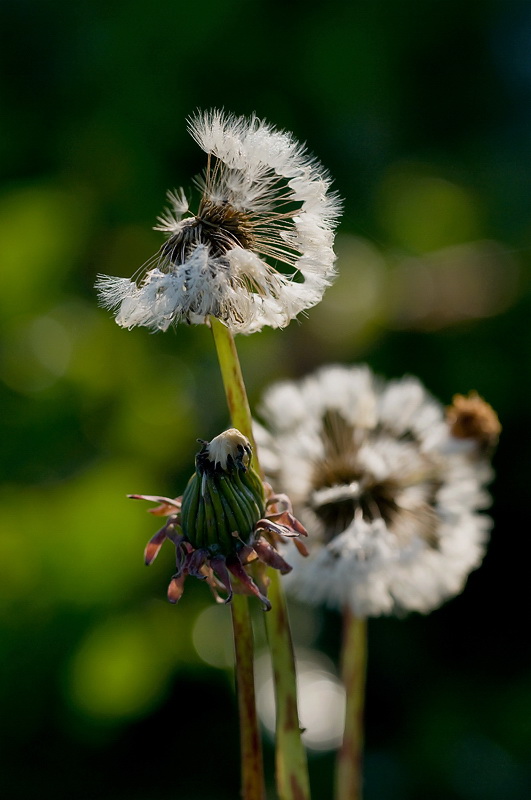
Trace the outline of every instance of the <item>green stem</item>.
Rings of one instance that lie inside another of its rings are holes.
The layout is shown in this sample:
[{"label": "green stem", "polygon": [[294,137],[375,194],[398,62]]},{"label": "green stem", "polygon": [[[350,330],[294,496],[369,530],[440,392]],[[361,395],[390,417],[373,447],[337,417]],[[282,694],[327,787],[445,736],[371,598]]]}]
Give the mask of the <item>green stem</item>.
[{"label": "green stem", "polygon": [[[243,800],[261,800],[265,797],[264,774],[260,731],[256,708],[253,659],[254,647],[252,627],[248,598],[244,595],[234,595],[232,602],[232,616],[236,658],[235,662],[240,726],[241,766],[242,796]],[[251,416],[234,342],[230,332],[212,316],[210,320],[232,423],[236,427],[252,442],[249,421]]]},{"label": "green stem", "polygon": [[265,800],[264,777],[261,744],[255,699],[253,663],[253,632],[247,597],[240,595],[234,595],[231,606],[234,636],[240,732],[242,796],[243,800]]},{"label": "green stem", "polygon": [[[285,599],[278,572],[269,568],[267,572],[270,581],[269,592],[272,608],[265,617],[273,668],[276,706],[276,777],[277,789],[280,800],[309,800],[310,793],[306,754],[301,740],[297,702],[295,661]],[[259,461],[252,431],[252,419],[235,344],[231,332],[212,316],[210,320],[232,423],[237,428],[250,440],[253,446],[256,470],[260,473]]]},{"label": "green stem", "polygon": [[337,760],[335,800],[362,800],[362,770],[364,735],[363,721],[367,654],[367,621],[356,617],[350,609],[345,608],[341,664],[341,672],[346,694],[346,704],[344,738]]},{"label": "green stem", "polygon": [[252,428],[252,418],[234,339],[229,329],[215,318],[210,316],[210,321],[219,363],[230,416],[233,426],[246,436],[253,447],[255,466],[259,473],[258,458]]},{"label": "green stem", "polygon": [[280,800],[305,800],[310,797],[310,791],[306,753],[302,744],[298,713],[295,662],[287,608],[279,573],[275,570],[269,568],[268,573],[270,580],[268,594],[272,607],[265,619],[273,669],[276,706],[276,772],[277,788]]}]

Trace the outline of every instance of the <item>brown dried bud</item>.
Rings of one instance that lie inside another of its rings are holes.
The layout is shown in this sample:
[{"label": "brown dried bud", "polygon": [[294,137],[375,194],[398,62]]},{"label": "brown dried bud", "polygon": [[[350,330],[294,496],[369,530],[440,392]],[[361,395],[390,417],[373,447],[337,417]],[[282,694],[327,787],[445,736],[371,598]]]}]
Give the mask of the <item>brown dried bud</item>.
[{"label": "brown dried bud", "polygon": [[476,441],[480,449],[491,449],[497,444],[501,430],[501,425],[494,409],[476,393],[472,391],[466,396],[458,394],[454,395],[452,405],[447,407],[446,412],[447,421],[453,436],[459,439],[471,439]]}]

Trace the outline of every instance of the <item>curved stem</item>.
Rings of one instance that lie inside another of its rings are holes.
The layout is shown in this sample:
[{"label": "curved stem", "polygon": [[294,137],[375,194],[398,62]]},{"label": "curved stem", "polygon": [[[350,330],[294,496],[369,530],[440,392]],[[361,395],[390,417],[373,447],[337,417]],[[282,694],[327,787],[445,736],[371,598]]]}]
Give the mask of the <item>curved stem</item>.
[{"label": "curved stem", "polygon": [[[301,739],[297,702],[295,662],[285,599],[278,572],[270,568],[266,571],[270,581],[269,592],[272,608],[266,615],[265,619],[273,667],[276,709],[276,778],[277,790],[280,800],[309,800],[310,793],[306,754]],[[261,474],[258,457],[252,430],[252,418],[233,336],[229,330],[212,316],[210,320],[232,423],[237,428],[248,438],[253,446],[256,470]]]},{"label": "curved stem", "polygon": [[346,694],[345,728],[343,742],[338,754],[336,774],[335,800],[362,800],[362,771],[364,732],[363,720],[367,653],[367,621],[356,617],[349,609],[345,609],[341,663],[341,672]]}]

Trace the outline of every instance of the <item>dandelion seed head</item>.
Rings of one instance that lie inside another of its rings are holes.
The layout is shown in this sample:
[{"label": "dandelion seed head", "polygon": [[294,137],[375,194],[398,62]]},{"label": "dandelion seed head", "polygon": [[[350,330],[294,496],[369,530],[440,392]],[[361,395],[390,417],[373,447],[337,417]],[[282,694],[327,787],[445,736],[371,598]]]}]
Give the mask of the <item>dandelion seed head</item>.
[{"label": "dandelion seed head", "polygon": [[493,474],[480,446],[461,449],[439,403],[431,397],[418,380],[410,377],[386,383],[377,379],[367,367],[330,366],[299,382],[285,382],[272,387],[263,400],[262,415],[267,427],[257,426],[256,435],[263,463],[273,483],[289,493],[298,516],[309,532],[307,559],[288,553],[294,571],[285,579],[288,590],[303,601],[341,608],[347,605],[360,617],[413,611],[428,612],[462,590],[469,573],[481,563],[492,520],[480,512],[491,503],[485,487]]},{"label": "dandelion seed head", "polygon": [[168,236],[155,259],[148,263],[135,280],[100,275],[97,283],[101,304],[114,312],[119,325],[129,328],[139,325],[162,331],[181,321],[194,324],[204,323],[210,315],[217,317],[234,332],[253,333],[265,325],[284,327],[301,312],[316,304],[335,276],[334,231],[342,207],[337,195],[330,191],[331,180],[325,169],[290,135],[255,117],[237,117],[217,109],[193,115],[188,124],[190,134],[207,155],[207,169],[195,180],[201,194],[197,214],[191,212],[183,189],[168,193],[169,206],[158,219],[157,228]]}]

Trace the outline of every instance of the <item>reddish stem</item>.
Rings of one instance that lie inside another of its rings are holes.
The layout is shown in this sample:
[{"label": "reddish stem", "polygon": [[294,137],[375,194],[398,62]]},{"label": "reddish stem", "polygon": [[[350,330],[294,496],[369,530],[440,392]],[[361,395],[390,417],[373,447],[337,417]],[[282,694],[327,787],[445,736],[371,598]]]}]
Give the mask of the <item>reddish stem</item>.
[{"label": "reddish stem", "polygon": [[346,703],[344,737],[337,761],[335,800],[362,800],[362,772],[364,733],[363,723],[367,649],[367,624],[365,619],[357,618],[347,607],[344,612],[344,621],[341,666],[342,677],[346,693]]},{"label": "reddish stem", "polygon": [[235,647],[237,688],[240,725],[242,796],[243,800],[265,800],[263,764],[258,720],[256,711],[253,660],[253,632],[247,597],[234,594],[231,605]]}]

